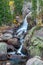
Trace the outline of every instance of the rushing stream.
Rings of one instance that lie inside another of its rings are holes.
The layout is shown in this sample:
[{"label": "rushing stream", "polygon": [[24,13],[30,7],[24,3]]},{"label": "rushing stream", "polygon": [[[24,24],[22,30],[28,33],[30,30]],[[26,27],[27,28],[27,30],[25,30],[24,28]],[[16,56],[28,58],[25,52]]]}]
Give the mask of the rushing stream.
[{"label": "rushing stream", "polygon": [[[18,31],[17,29],[18,34],[18,38],[20,35],[20,39],[21,45],[17,52],[18,53],[22,54],[20,55],[25,55],[21,53],[21,50],[23,45],[24,39],[23,40],[24,35],[27,31],[28,26],[27,17],[27,16],[31,16],[31,12],[28,13],[30,14],[27,14],[24,20],[24,22],[22,26]],[[25,32],[24,33],[24,34],[21,33]]]}]

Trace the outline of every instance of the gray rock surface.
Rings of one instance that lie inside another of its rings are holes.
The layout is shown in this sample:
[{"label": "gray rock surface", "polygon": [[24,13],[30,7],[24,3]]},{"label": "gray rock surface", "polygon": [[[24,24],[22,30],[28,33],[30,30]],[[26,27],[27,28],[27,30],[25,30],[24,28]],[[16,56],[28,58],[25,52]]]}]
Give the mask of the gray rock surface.
[{"label": "gray rock surface", "polygon": [[7,44],[4,42],[0,42],[0,54],[7,54]]},{"label": "gray rock surface", "polygon": [[28,60],[26,64],[27,65],[43,65],[43,61],[41,60],[40,59],[37,55],[36,57],[34,57]]}]

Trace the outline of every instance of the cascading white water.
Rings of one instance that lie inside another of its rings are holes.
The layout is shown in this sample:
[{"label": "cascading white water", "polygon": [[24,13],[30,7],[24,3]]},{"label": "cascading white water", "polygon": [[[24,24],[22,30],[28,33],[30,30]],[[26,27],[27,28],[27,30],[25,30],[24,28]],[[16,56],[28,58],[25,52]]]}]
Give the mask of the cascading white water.
[{"label": "cascading white water", "polygon": [[22,55],[23,55],[21,52],[21,51],[23,44],[24,38],[23,40],[23,35],[21,35],[24,30],[24,33],[28,32],[27,31],[28,25],[27,18],[29,15],[30,17],[32,12],[29,12],[26,16],[24,20],[24,22],[22,26],[17,32],[19,32],[18,35],[19,36],[20,34],[20,39],[21,45],[17,52],[18,53]]}]

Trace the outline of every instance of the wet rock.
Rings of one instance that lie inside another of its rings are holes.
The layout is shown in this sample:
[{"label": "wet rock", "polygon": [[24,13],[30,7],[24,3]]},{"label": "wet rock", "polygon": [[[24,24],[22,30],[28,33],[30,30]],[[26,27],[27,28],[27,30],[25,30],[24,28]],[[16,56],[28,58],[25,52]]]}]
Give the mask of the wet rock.
[{"label": "wet rock", "polygon": [[7,43],[7,52],[11,52],[14,53],[12,52],[17,51],[14,47],[13,45],[8,45]]},{"label": "wet rock", "polygon": [[34,57],[28,60],[26,64],[27,65],[43,65],[43,61],[41,60],[40,59],[40,58],[36,56],[37,57]]},{"label": "wet rock", "polygon": [[25,55],[24,57],[20,55],[16,55],[12,54],[13,55],[7,55],[9,56],[8,59],[12,60],[16,63],[23,62],[25,62],[27,57]]},{"label": "wet rock", "polygon": [[18,39],[16,38],[11,38],[13,39],[9,39],[7,43],[14,46],[14,47],[18,49],[20,47],[20,43]]},{"label": "wet rock", "polygon": [[28,55],[28,52],[26,47],[24,45],[21,50],[21,53],[25,54],[23,55]]}]

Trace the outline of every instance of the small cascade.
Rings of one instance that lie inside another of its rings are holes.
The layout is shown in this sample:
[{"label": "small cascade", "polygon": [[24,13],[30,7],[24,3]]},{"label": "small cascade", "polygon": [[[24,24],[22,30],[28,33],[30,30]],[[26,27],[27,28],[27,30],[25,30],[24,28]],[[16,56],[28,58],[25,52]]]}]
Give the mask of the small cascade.
[{"label": "small cascade", "polygon": [[21,44],[19,49],[17,51],[18,54],[25,55],[22,53],[21,52],[23,45],[24,40],[23,37],[25,35],[21,35],[22,32],[24,31],[25,34],[27,32],[28,24],[27,20],[27,16],[31,16],[31,12],[28,14],[27,14],[24,20],[24,22],[22,26],[17,32],[19,32],[18,35],[19,36],[20,35],[20,40]]}]

